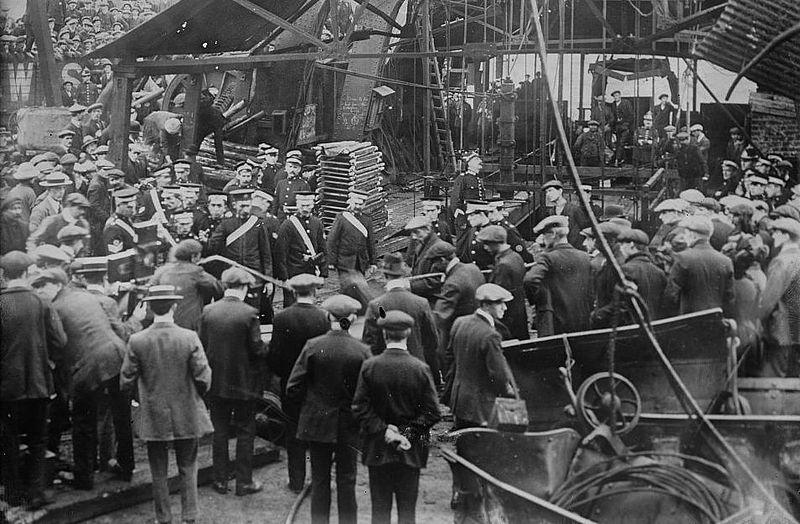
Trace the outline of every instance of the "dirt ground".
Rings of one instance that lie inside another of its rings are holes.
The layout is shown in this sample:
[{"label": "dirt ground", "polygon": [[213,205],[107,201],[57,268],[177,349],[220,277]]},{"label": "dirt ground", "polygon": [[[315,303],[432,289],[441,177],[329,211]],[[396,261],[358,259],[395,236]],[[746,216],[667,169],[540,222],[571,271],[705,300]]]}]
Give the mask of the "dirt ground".
[{"label": "dirt ground", "polygon": [[[250,523],[284,523],[297,496],[287,489],[286,455],[281,449],[281,460],[254,471],[254,479],[264,484],[264,490],[260,493],[244,497],[237,497],[233,494],[219,495],[208,486],[200,487],[198,523],[208,524],[215,523],[241,524]],[[452,522],[453,516],[450,508],[451,488],[451,476],[449,467],[439,451],[444,444],[435,437],[450,429],[451,422],[442,422],[433,429],[432,447],[428,467],[422,472],[417,510],[417,522],[435,524]],[[153,521],[154,512],[150,501],[88,521],[94,524],[129,524]],[[367,468],[359,464],[356,488],[358,507],[358,523],[370,523],[370,505]],[[310,498],[306,497],[298,512],[294,522],[298,524],[310,522]],[[173,517],[180,518],[180,495],[176,494],[171,497]],[[337,523],[335,488],[332,500],[331,523]],[[310,465],[306,480],[310,483]]]}]

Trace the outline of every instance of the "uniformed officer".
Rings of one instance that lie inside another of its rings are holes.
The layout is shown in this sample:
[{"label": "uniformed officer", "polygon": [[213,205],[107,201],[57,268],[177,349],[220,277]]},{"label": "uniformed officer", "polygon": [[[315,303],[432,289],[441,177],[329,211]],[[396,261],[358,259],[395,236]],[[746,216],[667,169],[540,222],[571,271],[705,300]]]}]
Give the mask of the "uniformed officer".
[{"label": "uniformed officer", "polygon": [[[258,216],[270,244],[271,253],[275,254],[277,251],[276,247],[280,222],[269,210],[274,199],[273,196],[259,189],[252,192],[251,205],[251,214]],[[262,293],[260,309],[260,318],[262,323],[271,324],[274,313],[272,303],[276,289],[272,286],[272,293]]]},{"label": "uniformed officer", "polygon": [[76,97],[76,102],[86,107],[90,106],[96,102],[99,95],[99,91],[97,85],[92,82],[91,77],[91,70],[85,66],[81,72],[81,82],[77,88]]},{"label": "uniformed officer", "polygon": [[485,192],[483,182],[478,175],[483,166],[483,162],[477,152],[470,152],[463,159],[467,167],[466,171],[456,176],[453,183],[450,202],[451,212],[454,218],[456,234],[467,227],[467,221],[464,215],[467,200],[477,200],[485,198]]},{"label": "uniformed officer", "polygon": [[160,201],[163,207],[165,217],[169,228],[173,228],[174,215],[184,212],[184,206],[182,198],[182,192],[180,187],[176,185],[168,185],[161,188]]},{"label": "uniformed officer", "polygon": [[488,217],[491,224],[503,227],[507,233],[507,242],[511,249],[519,255],[525,263],[533,262],[533,255],[528,251],[523,239],[516,227],[508,220],[507,215],[504,209],[505,201],[499,197],[494,197],[487,201],[489,210]]},{"label": "uniformed officer", "polygon": [[277,182],[281,179],[286,178],[286,173],[282,166],[278,161],[278,149],[268,144],[259,144],[260,155],[257,158],[260,163],[258,177],[258,187],[265,192],[274,196],[277,186]]},{"label": "uniformed officer", "polygon": [[351,296],[360,302],[362,311],[372,298],[365,277],[371,275],[376,269],[375,241],[372,221],[370,217],[363,212],[368,193],[353,190],[349,193],[347,209],[337,214],[329,232],[327,240],[327,256],[330,269],[336,269],[338,273],[341,293]]},{"label": "uniformed officer", "polygon": [[477,234],[481,229],[489,224],[488,214],[489,206],[485,201],[479,200],[467,201],[466,210],[466,216],[468,221],[469,227],[461,231],[456,242],[456,254],[461,261],[467,263],[473,262],[481,269],[489,269],[493,263],[493,256],[484,249],[482,244],[477,238]]},{"label": "uniformed officer", "polygon": [[128,187],[117,190],[112,194],[115,203],[114,214],[107,222],[103,230],[103,241],[102,245],[106,254],[111,255],[119,253],[135,247],[138,241],[138,237],[131,220],[135,212],[138,192],[135,188]]},{"label": "uniformed officer", "polygon": [[191,161],[184,159],[177,159],[173,164],[173,168],[175,176],[175,184],[181,184],[189,182],[191,166]]},{"label": "uniformed officer", "polygon": [[204,256],[210,255],[210,239],[214,231],[221,223],[223,219],[232,217],[232,215],[228,206],[228,195],[221,192],[212,192],[208,194],[208,201],[207,205],[208,213],[208,219],[206,228],[198,231],[198,239],[204,246]]},{"label": "uniformed officer", "polygon": [[430,197],[422,199],[422,214],[430,219],[432,231],[436,233],[442,240],[449,243],[453,243],[453,236],[452,229],[449,222],[446,211],[443,210],[444,206],[444,198],[440,197]]},{"label": "uniformed officer", "polygon": [[223,189],[226,194],[236,189],[250,189],[254,188],[253,179],[253,167],[248,161],[242,161],[236,165],[236,177],[228,182]]},{"label": "uniformed officer", "polygon": [[188,239],[197,240],[196,236],[193,232],[194,220],[193,214],[187,211],[183,211],[172,215],[172,223],[171,232],[174,240],[177,242]]},{"label": "uniformed officer", "polygon": [[[304,273],[313,274],[323,277],[327,277],[328,271],[326,260],[326,247],[323,224],[318,217],[312,215],[314,204],[315,194],[311,192],[297,192],[296,196],[297,212],[282,223],[279,230],[276,249],[275,264],[276,277],[282,280]],[[285,289],[284,294],[284,307],[290,305],[294,300],[292,294]]]},{"label": "uniformed officer", "polygon": [[76,103],[71,106],[68,109],[71,118],[70,122],[65,129],[73,132],[74,134],[68,151],[77,157],[80,157],[81,148],[83,141],[83,127],[82,118],[86,110],[86,106],[79,103]]},{"label": "uniformed officer", "polygon": [[275,200],[273,206],[273,212],[281,221],[287,217],[283,207],[297,205],[295,197],[298,192],[306,192],[310,191],[310,186],[300,175],[302,168],[302,160],[295,156],[287,156],[285,170],[286,168],[287,178],[277,182],[275,193]]},{"label": "uniformed officer", "polygon": [[208,214],[199,203],[202,186],[195,183],[185,182],[179,184],[184,211],[191,212],[193,216],[193,233],[197,234],[201,230],[206,229],[208,225]]}]

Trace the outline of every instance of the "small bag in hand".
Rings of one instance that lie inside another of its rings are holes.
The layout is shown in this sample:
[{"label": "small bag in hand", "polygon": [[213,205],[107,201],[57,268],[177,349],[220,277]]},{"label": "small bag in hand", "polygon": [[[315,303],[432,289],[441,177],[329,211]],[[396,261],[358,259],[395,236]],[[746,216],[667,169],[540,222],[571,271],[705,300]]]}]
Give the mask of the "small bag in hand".
[{"label": "small bag in hand", "polygon": [[496,397],[489,422],[489,427],[494,428],[500,431],[517,432],[521,433],[526,432],[529,420],[526,402],[520,397],[518,388],[510,372],[511,384],[515,398]]}]

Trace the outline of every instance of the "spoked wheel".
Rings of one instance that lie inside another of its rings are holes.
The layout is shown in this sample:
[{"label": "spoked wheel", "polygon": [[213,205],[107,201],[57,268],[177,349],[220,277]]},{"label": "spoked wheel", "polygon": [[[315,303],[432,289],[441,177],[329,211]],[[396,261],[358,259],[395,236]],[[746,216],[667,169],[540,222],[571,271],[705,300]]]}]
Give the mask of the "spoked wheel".
[{"label": "spoked wheel", "polygon": [[615,373],[612,379],[606,371],[591,376],[582,383],[577,393],[578,416],[588,426],[595,428],[603,424],[609,426],[615,434],[621,435],[630,431],[637,425],[642,409],[642,404],[640,396],[634,385],[625,377]]}]

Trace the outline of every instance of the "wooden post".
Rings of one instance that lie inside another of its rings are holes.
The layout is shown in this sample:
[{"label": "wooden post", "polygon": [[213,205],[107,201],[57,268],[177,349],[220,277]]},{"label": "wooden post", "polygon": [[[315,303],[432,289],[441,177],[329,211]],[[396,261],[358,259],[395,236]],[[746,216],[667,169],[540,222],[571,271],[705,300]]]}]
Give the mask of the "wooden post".
[{"label": "wooden post", "polygon": [[130,120],[130,113],[134,75],[133,65],[119,64],[114,69],[114,93],[109,110],[110,117],[109,160],[124,170],[128,162],[128,151]]},{"label": "wooden post", "polygon": [[37,49],[40,72],[46,106],[61,106],[61,77],[60,72],[56,66],[51,34],[48,23],[48,17],[45,0],[27,0],[27,12],[32,26]]},{"label": "wooden post", "polygon": [[186,91],[183,116],[182,135],[182,146],[185,147],[192,144],[196,144],[198,139],[198,115],[200,96],[203,80],[203,75],[199,74],[195,74],[190,76]]},{"label": "wooden post", "polygon": [[[584,84],[585,66],[585,62],[586,54],[582,52],[580,54],[579,77],[579,111],[578,115],[579,120],[584,119]],[[592,103],[590,100],[590,109]]]},{"label": "wooden post", "polygon": [[[431,122],[432,96],[430,88],[431,76],[430,60],[436,60],[436,57],[429,57],[422,59],[424,63],[423,81],[425,88],[423,110],[423,169],[425,177],[430,175],[431,165],[431,136],[430,132]],[[422,26],[423,48],[424,52],[430,52],[430,24],[429,20],[430,10],[429,0],[424,0],[419,15],[422,21]],[[457,166],[453,166],[455,171],[458,172]],[[443,105],[447,102],[442,98]]]}]

